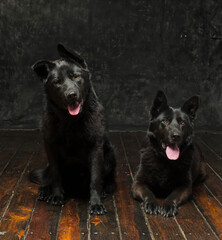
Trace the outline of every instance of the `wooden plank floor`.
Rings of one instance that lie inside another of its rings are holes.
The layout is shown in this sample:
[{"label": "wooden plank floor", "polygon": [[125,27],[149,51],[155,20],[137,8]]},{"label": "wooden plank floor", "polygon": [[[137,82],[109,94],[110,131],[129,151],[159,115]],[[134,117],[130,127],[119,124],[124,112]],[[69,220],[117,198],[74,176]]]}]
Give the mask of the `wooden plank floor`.
[{"label": "wooden plank floor", "polygon": [[222,239],[222,133],[198,133],[196,137],[200,144],[204,153],[207,163],[208,178],[203,185],[195,187],[193,194],[193,199],[181,207],[177,216],[172,218],[165,218],[159,215],[146,215],[138,202],[133,200],[131,196],[131,186],[139,161],[139,155],[138,153],[146,132],[113,132],[110,134],[111,140],[116,147],[117,151],[117,180],[118,188],[116,192],[113,196],[108,196],[103,202],[109,212],[103,216],[91,216],[88,211],[88,200],[71,199],[62,207],[49,205],[36,199],[37,195],[38,186],[28,181],[28,175],[31,169],[38,167],[44,167],[46,158],[39,131],[10,131],[2,130],[0,133],[0,239],[10,240],[19,239],[30,239],[34,240],[46,239],[73,240],[77,239],[134,240],[138,239],[155,240],[169,239],[207,240]]}]

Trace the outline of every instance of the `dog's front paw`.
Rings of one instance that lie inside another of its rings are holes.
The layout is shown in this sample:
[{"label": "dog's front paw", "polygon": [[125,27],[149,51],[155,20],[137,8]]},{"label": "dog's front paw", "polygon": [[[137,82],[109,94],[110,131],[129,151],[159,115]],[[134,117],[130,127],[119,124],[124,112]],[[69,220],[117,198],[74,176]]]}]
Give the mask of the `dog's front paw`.
[{"label": "dog's front paw", "polygon": [[55,194],[50,195],[46,201],[47,203],[53,205],[57,205],[59,206],[64,204],[65,203],[64,196],[62,193],[59,195],[53,195]]},{"label": "dog's front paw", "polygon": [[107,211],[105,207],[101,204],[92,204],[94,205],[90,205],[90,214],[101,215],[105,214],[106,212],[107,214]]},{"label": "dog's front paw", "polygon": [[151,214],[158,214],[160,210],[160,207],[158,203],[156,202],[146,202],[142,205],[144,205],[144,209],[146,213]]},{"label": "dog's front paw", "polygon": [[51,190],[50,187],[46,186],[47,187],[39,187],[38,194],[38,200],[43,201],[47,201],[47,200],[51,194]]},{"label": "dog's front paw", "polygon": [[178,208],[175,204],[171,203],[164,203],[160,211],[161,215],[163,215],[165,217],[172,217],[176,215],[178,210]]},{"label": "dog's front paw", "polygon": [[38,200],[47,202],[48,204],[55,205],[63,205],[65,203],[63,191],[61,190],[62,191],[57,190],[53,193],[52,194],[51,186],[47,186],[45,187],[40,187],[39,190],[38,196]]}]

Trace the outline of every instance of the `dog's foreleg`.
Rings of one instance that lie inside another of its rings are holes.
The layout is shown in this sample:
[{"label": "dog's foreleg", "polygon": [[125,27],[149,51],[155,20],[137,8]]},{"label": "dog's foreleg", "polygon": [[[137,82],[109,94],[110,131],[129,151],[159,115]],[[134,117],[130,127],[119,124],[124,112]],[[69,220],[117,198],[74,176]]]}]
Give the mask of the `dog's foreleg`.
[{"label": "dog's foreleg", "polygon": [[165,200],[162,207],[160,212],[163,216],[167,217],[171,217],[176,215],[178,210],[178,207],[182,204],[186,202],[191,196],[192,192],[192,185],[191,180],[188,184],[187,182],[186,184],[175,189]]},{"label": "dog's foreleg", "polygon": [[51,182],[51,186],[48,186],[44,188],[47,189],[48,195],[44,200],[48,203],[54,205],[60,205],[64,203],[64,191],[63,191],[61,175],[59,167],[59,161],[58,146],[55,144],[50,143],[45,140],[44,142],[45,144],[45,149],[46,151],[49,164],[49,173]]},{"label": "dog's foreleg", "polygon": [[133,184],[132,189],[134,198],[139,200],[143,202],[145,212],[151,214],[156,214],[159,212],[160,208],[158,202],[157,202],[155,197],[153,193],[148,187],[146,184],[135,181]]},{"label": "dog's foreleg", "polygon": [[103,180],[102,176],[103,166],[103,148],[102,143],[100,146],[96,145],[91,152],[90,157],[91,169],[91,173],[90,192],[90,213],[93,214],[102,214],[106,213],[106,209],[105,208],[101,202],[101,197],[103,185],[102,179]]}]

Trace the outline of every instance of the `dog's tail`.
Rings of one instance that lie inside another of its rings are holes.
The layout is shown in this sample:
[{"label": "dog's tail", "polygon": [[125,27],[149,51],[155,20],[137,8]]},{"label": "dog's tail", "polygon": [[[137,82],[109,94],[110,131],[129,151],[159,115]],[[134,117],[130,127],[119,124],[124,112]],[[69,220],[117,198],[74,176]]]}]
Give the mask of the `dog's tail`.
[{"label": "dog's tail", "polygon": [[34,169],[34,170],[30,172],[29,177],[30,181],[41,185],[41,186],[45,186],[49,184],[49,167],[47,167],[43,169]]}]

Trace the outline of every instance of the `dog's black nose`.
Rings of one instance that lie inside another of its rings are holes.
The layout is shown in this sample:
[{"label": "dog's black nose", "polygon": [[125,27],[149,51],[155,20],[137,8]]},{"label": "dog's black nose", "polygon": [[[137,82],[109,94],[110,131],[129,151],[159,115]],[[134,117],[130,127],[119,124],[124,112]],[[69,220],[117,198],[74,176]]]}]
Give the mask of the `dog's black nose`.
[{"label": "dog's black nose", "polygon": [[178,133],[174,133],[173,135],[172,133],[172,140],[175,141],[179,141],[181,137]]},{"label": "dog's black nose", "polygon": [[77,93],[73,92],[71,92],[67,94],[67,100],[70,101],[78,99],[77,98]]}]

